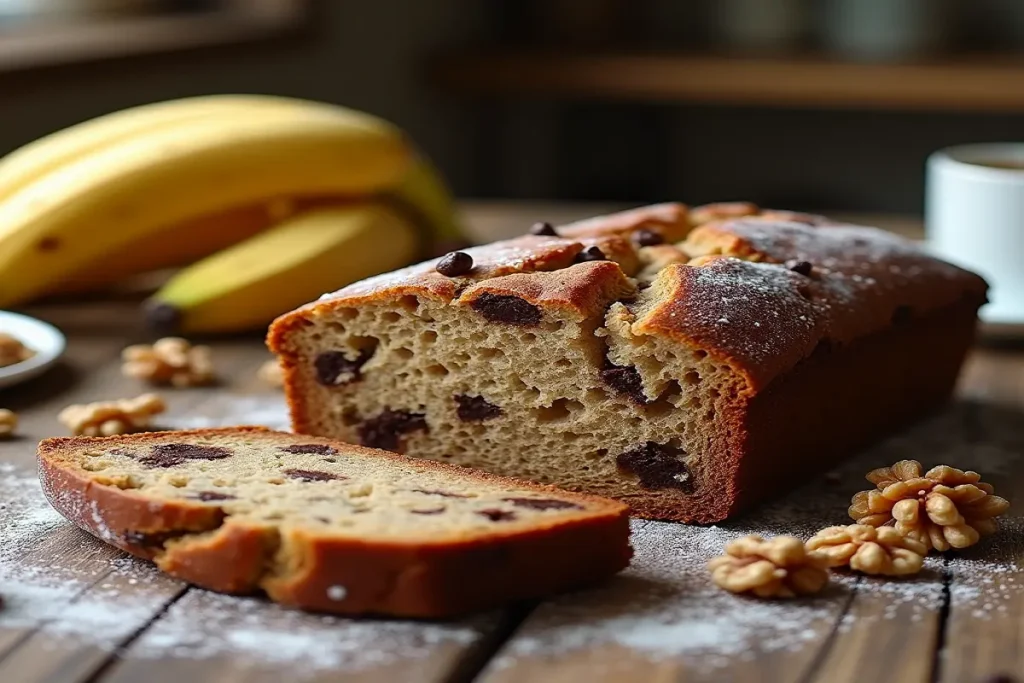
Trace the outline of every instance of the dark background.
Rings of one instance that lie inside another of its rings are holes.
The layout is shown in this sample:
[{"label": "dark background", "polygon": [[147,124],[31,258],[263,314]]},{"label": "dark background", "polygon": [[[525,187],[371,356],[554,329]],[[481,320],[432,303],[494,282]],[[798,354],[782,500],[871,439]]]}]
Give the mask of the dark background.
[{"label": "dark background", "polygon": [[[4,49],[5,35],[45,34],[45,26],[0,20],[0,154],[51,131],[97,115],[144,102],[216,92],[263,92],[332,101],[375,113],[400,124],[441,167],[462,197],[548,198],[638,202],[673,199],[691,202],[745,198],[772,205],[804,209],[919,213],[922,205],[924,160],[930,151],[956,143],[1020,139],[1024,116],[1013,111],[966,111],[948,103],[909,110],[897,106],[722,106],[711,103],[636,101],[554,93],[493,93],[484,97],[444,87],[437,60],[465,49],[540,50],[550,55],[649,51],[730,55],[738,51],[750,60],[794,53],[810,59],[839,60],[852,58],[835,50],[817,28],[832,2],[865,2],[870,0],[806,0],[806,30],[797,42],[753,52],[723,42],[707,0],[662,0],[502,0],[324,0],[316,3],[291,2],[303,16],[287,26],[254,38],[213,40],[203,46],[119,55],[112,54],[17,64]],[[1012,26],[1001,12],[1021,0],[982,0],[972,3],[936,0],[884,0],[905,7],[903,27],[925,20],[936,39],[889,60],[950,60],[979,51],[996,52],[1013,61],[1024,40],[1024,23]],[[160,13],[183,7],[173,3],[145,3],[147,12]],[[114,29],[108,40],[114,46],[128,34]],[[62,29],[85,19],[62,17]],[[192,0],[188,8],[214,4]],[[936,29],[938,13],[949,20]]]}]

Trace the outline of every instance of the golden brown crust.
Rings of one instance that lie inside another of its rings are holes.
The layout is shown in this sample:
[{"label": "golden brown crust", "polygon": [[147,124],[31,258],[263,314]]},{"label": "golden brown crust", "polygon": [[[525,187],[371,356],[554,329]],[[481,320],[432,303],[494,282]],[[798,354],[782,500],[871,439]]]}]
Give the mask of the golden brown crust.
[{"label": "golden brown crust", "polygon": [[696,223],[692,222],[688,206],[678,203],[663,203],[581,220],[558,228],[559,235],[568,238],[577,239],[614,236],[628,236],[640,230],[647,230],[657,233],[667,242],[681,241]]},{"label": "golden brown crust", "polygon": [[369,613],[428,618],[448,617],[493,607],[509,600],[539,597],[608,577],[628,565],[630,554],[627,506],[616,502],[430,461],[410,462],[398,455],[304,435],[300,441],[319,443],[456,477],[557,495],[562,499],[586,503],[592,508],[574,518],[540,521],[528,530],[499,529],[492,533],[424,542],[359,538],[293,527],[275,528],[226,515],[220,507],[197,502],[153,499],[141,493],[97,482],[101,478],[64,460],[77,449],[162,440],[170,436],[177,440],[240,434],[265,434],[267,438],[298,438],[258,428],[243,427],[182,432],[159,432],[113,437],[48,438],[38,445],[39,478],[48,501],[66,518],[105,541],[141,557],[154,560],[161,569],[181,579],[221,592],[248,593],[262,589],[276,601],[305,608],[347,614]]},{"label": "golden brown crust", "polygon": [[[765,494],[747,473],[785,461],[786,446],[763,434],[797,418],[772,421],[766,407],[786,397],[786,405],[811,407],[809,396],[829,395],[831,376],[853,381],[846,371],[871,372],[859,359],[875,357],[892,369],[876,387],[881,392],[888,381],[891,393],[909,405],[905,410],[888,410],[905,422],[946,399],[972,334],[977,309],[985,301],[986,283],[976,275],[931,257],[910,242],[876,229],[838,224],[823,217],[784,211],[762,211],[753,204],[733,203],[687,209],[681,205],[641,209],[558,228],[560,238],[535,238],[562,244],[576,237],[581,251],[590,240],[615,235],[636,250],[641,271],[607,262],[555,265],[561,261],[544,255],[545,268],[521,267],[514,273],[453,284],[447,302],[462,306],[485,292],[521,297],[547,313],[595,315],[610,298],[622,301],[632,336],[669,340],[734,370],[745,381],[723,419],[729,423],[700,459],[715,465],[702,473],[704,485],[689,498],[666,491],[642,491],[628,501],[639,515],[675,520],[717,522]],[[296,430],[311,430],[306,406],[308,375],[296,371],[296,351],[289,347],[290,331],[308,318],[337,308],[393,300],[418,285],[404,275],[340,292],[279,319],[272,327],[267,342],[285,364],[287,394]],[[846,441],[859,444],[899,424],[874,413],[877,402],[866,397],[858,409],[851,408]],[[638,248],[632,236],[650,223],[650,215],[661,215],[677,243]],[[938,347],[913,335],[915,330],[932,329],[944,319],[950,328]],[[927,374],[934,365],[934,378],[911,388],[900,378],[919,372]],[[906,339],[943,355],[931,362],[928,355],[901,342]],[[899,368],[891,351],[913,359],[912,370]],[[489,263],[488,250],[506,251],[500,243],[479,248],[482,262]],[[818,393],[789,395],[786,388],[806,385]],[[815,459],[805,453],[810,446],[796,453],[813,472]],[[640,282],[638,289],[619,285],[635,274]],[[824,433],[813,430],[818,448],[829,441]]]}]

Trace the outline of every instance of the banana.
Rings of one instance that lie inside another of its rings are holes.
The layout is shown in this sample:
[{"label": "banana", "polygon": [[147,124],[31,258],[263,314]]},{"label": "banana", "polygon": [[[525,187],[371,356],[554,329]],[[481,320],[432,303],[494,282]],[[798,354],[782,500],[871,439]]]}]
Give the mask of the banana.
[{"label": "banana", "polygon": [[45,291],[46,295],[88,292],[115,285],[140,274],[188,265],[261,232],[289,217],[313,207],[334,205],[351,201],[332,197],[282,197],[269,199],[203,216],[173,225],[116,248],[70,273]]},{"label": "banana", "polygon": [[430,241],[434,245],[442,247],[454,244],[461,246],[464,241],[461,222],[452,196],[437,170],[425,156],[417,154],[405,177],[399,186],[387,194],[402,208],[410,212],[420,224],[426,227]]},{"label": "banana", "polygon": [[117,249],[175,225],[271,197],[295,195],[329,195],[355,197],[379,193],[400,184],[409,170],[411,153],[400,131],[375,117],[325,105],[309,107],[255,108],[245,114],[211,115],[156,128],[96,149],[41,175],[0,202],[0,308],[26,301],[61,280],[63,273],[73,272]]},{"label": "banana", "polygon": [[237,331],[265,327],[273,318],[322,294],[363,278],[408,264],[415,256],[418,248],[417,228],[386,202],[369,202],[345,206],[314,209],[286,220],[277,226],[199,262],[175,276],[146,303],[147,321],[157,331],[187,334]]},{"label": "banana", "polygon": [[217,115],[242,116],[256,108],[265,110],[271,108],[296,110],[313,106],[324,108],[328,106],[301,100],[261,95],[240,95],[226,94],[180,99],[144,105],[116,112],[80,123],[34,141],[0,158],[0,201],[6,198],[47,174],[87,154],[131,138],[136,138],[156,130]]}]

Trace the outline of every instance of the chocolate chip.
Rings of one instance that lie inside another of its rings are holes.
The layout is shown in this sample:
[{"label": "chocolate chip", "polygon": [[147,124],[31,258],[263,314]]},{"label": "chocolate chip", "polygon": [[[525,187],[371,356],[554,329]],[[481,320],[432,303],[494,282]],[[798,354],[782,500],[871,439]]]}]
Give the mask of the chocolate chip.
[{"label": "chocolate chip", "polygon": [[633,240],[638,246],[645,247],[659,245],[665,242],[664,236],[659,232],[647,229],[640,229],[633,234]]},{"label": "chocolate chip", "polygon": [[400,449],[400,436],[416,431],[427,431],[428,427],[424,414],[400,410],[394,411],[386,409],[375,417],[367,420],[359,426],[358,431],[361,443],[366,446],[394,451]]},{"label": "chocolate chip", "polygon": [[547,222],[536,222],[530,229],[530,234],[540,236],[553,236],[557,237],[558,233],[552,224]]},{"label": "chocolate chip", "polygon": [[292,478],[307,482],[318,481],[345,480],[348,477],[321,471],[289,468],[281,471]]},{"label": "chocolate chip", "polygon": [[202,491],[192,498],[205,502],[227,500],[236,499],[236,496],[224,493],[212,491]]},{"label": "chocolate chip", "polygon": [[229,449],[217,446],[207,446],[182,443],[156,444],[149,454],[139,459],[140,464],[147,466],[165,468],[179,465],[189,460],[217,460],[229,457],[233,454]]},{"label": "chocolate chip", "polygon": [[810,277],[813,271],[813,265],[807,261],[788,261],[786,265],[788,266],[790,270],[804,276]]},{"label": "chocolate chip", "polygon": [[503,413],[502,409],[498,406],[490,403],[480,396],[460,395],[455,395],[454,399],[458,405],[457,412],[459,419],[465,422],[477,422],[484,421],[500,417]]},{"label": "chocolate chip", "polygon": [[460,498],[464,499],[472,497],[468,495],[454,493],[438,490],[416,489],[410,489],[411,492],[414,492],[429,495],[435,495],[448,498]]},{"label": "chocolate chip", "polygon": [[893,312],[891,319],[892,324],[897,325],[903,325],[909,323],[912,318],[913,312],[911,306],[899,305]]},{"label": "chocolate chip", "polygon": [[446,508],[442,507],[440,508],[425,510],[416,510],[414,509],[408,511],[413,514],[424,515],[434,515],[439,514],[444,512]]},{"label": "chocolate chip", "polygon": [[691,474],[685,464],[676,457],[682,453],[681,449],[649,441],[644,444],[619,454],[616,461],[620,469],[638,476],[640,480],[640,486],[647,489],[676,488],[689,493],[694,487]]},{"label": "chocolate chip", "polygon": [[469,273],[473,268],[474,264],[473,259],[468,253],[460,251],[456,251],[447,254],[438,262],[435,268],[437,272],[447,277],[455,277]]},{"label": "chocolate chip", "polygon": [[333,455],[337,453],[336,449],[326,444],[295,444],[284,447],[279,447],[279,450],[293,454],[305,454],[328,455]]},{"label": "chocolate chip", "polygon": [[123,541],[128,544],[145,548],[160,548],[169,540],[183,535],[188,532],[175,531],[153,532],[145,532],[130,530],[125,532],[122,536]]},{"label": "chocolate chip", "polygon": [[555,499],[539,498],[527,498],[516,497],[512,498],[503,498],[502,501],[511,503],[515,506],[530,509],[541,510],[564,509],[582,509],[581,505],[567,501]]},{"label": "chocolate chip", "polygon": [[348,359],[342,351],[330,351],[319,354],[314,362],[318,383],[327,386],[342,386],[357,381],[361,378],[361,368],[370,358],[373,354],[373,350],[363,349],[355,360]]},{"label": "chocolate chip", "polygon": [[579,263],[586,262],[607,260],[607,258],[603,251],[598,246],[591,246],[578,253],[575,257],[575,262]]},{"label": "chocolate chip", "polygon": [[529,326],[538,324],[542,317],[541,310],[536,306],[517,296],[493,294],[485,291],[472,301],[471,307],[489,321],[517,325]]},{"label": "chocolate chip", "polygon": [[486,517],[491,521],[509,521],[515,519],[516,517],[515,513],[497,509],[486,509],[477,511],[477,514]]},{"label": "chocolate chip", "polygon": [[639,405],[645,405],[649,402],[643,391],[641,377],[637,369],[633,366],[616,366],[607,361],[606,367],[600,373],[600,377],[605,384],[617,392],[626,395],[635,403]]}]

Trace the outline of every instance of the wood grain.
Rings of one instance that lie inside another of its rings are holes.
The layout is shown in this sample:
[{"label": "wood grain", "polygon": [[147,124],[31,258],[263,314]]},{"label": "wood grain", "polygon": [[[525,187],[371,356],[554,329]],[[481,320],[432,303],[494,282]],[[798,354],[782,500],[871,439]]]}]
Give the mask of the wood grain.
[{"label": "wood grain", "polygon": [[[328,618],[281,609],[257,597],[231,598],[187,587],[68,525],[54,525],[7,554],[15,571],[42,569],[54,583],[68,582],[52,609],[8,625],[0,610],[0,681],[15,683],[67,683],[340,681],[521,682],[734,681],[800,682],[891,681],[961,683],[1024,670],[1024,628],[1017,617],[1024,608],[1024,518],[1014,509],[999,536],[957,556],[929,558],[929,572],[909,582],[843,577],[823,597],[774,606],[709,591],[702,560],[718,541],[754,529],[777,529],[788,524],[802,536],[827,523],[845,523],[845,504],[870,468],[906,457],[979,469],[1011,502],[1024,498],[1024,352],[979,347],[966,366],[957,401],[938,417],[894,437],[784,500],[739,520],[708,529],[638,521],[634,567],[612,582],[541,604],[506,642],[515,613],[489,614],[450,624]],[[150,388],[120,375],[118,356],[123,345],[143,338],[132,301],[52,304],[31,311],[69,332],[66,362],[40,380],[0,393],[0,403],[21,415],[20,439],[0,443],[0,462],[30,473],[37,439],[66,432],[54,417],[66,404],[135,395]],[[160,391],[170,407],[161,424],[178,427],[284,420],[283,399],[279,391],[263,386],[254,373],[269,356],[257,335],[213,341],[215,363],[224,380],[216,387]],[[595,213],[593,205],[516,205],[477,204],[472,221],[482,233],[512,233],[538,217],[559,222]],[[124,612],[112,626],[83,639],[54,615],[101,604],[123,604]],[[681,639],[708,636],[720,638],[703,649]]]},{"label": "wood grain", "polygon": [[[996,492],[1012,501],[1011,519],[1004,524],[998,536],[964,552],[950,562],[950,600],[944,651],[940,660],[936,679],[945,683],[994,680],[1001,675],[1019,675],[1024,669],[1024,629],[1019,616],[1024,610],[1024,526],[1020,517],[1024,488],[1024,355],[1006,351],[990,351],[974,355],[966,371],[963,392],[977,401],[966,419],[966,436],[979,460],[977,469],[996,487]],[[991,470],[980,469],[982,465],[1001,466]]]},{"label": "wood grain", "polygon": [[700,103],[781,107],[806,107],[960,111],[1024,111],[1024,91],[1018,86],[1024,78],[1024,61],[1014,55],[968,55],[931,62],[885,63],[861,63],[837,60],[815,55],[752,58],[709,54],[658,54],[652,53],[586,54],[548,53],[521,51],[479,51],[442,56],[436,60],[431,71],[436,84],[453,92],[482,96],[513,98],[526,94],[565,99],[597,99],[623,101]]}]

